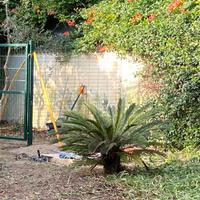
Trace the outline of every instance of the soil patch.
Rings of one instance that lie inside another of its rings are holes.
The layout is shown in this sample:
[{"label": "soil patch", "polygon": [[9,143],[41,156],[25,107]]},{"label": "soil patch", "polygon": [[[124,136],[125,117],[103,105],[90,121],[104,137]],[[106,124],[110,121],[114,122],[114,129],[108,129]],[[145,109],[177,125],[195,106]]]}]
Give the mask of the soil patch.
[{"label": "soil patch", "polygon": [[52,153],[59,150],[58,149],[57,145],[52,145],[48,143],[41,144],[37,143],[31,146],[27,147],[23,143],[9,142],[1,140],[0,143],[0,199],[3,200],[75,200],[115,200],[122,200],[126,199],[123,195],[123,186],[107,182],[103,174],[102,169],[98,169],[92,172],[86,167],[70,167],[63,165],[58,165],[51,163],[39,163],[25,159],[16,160],[16,155],[23,153],[25,153],[30,156],[35,155],[38,148],[43,153]]}]

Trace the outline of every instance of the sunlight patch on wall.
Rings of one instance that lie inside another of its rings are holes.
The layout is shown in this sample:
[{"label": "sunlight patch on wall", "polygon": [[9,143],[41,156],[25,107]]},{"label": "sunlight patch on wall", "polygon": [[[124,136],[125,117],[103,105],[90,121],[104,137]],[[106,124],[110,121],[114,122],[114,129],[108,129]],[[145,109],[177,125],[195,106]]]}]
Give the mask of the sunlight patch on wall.
[{"label": "sunlight patch on wall", "polygon": [[140,70],[143,68],[143,64],[140,63],[132,60],[128,58],[120,58],[116,53],[112,52],[106,52],[103,54],[97,54],[96,53],[99,65],[99,66],[101,70],[106,72],[110,72],[115,69],[116,70],[117,68],[119,75],[119,76],[124,83],[131,82],[138,80],[138,79],[136,76],[139,70]]},{"label": "sunlight patch on wall", "polygon": [[119,70],[119,72],[121,76],[122,82],[126,83],[125,84],[130,82],[137,81],[138,79],[137,74],[143,67],[144,66],[140,63],[134,62],[127,59],[128,60],[124,59],[120,59]]},{"label": "sunlight patch on wall", "polygon": [[105,53],[101,55],[97,54],[97,57],[100,69],[103,71],[107,72],[111,72],[113,69],[113,68],[117,66],[117,55],[115,53],[111,52],[105,52]]}]

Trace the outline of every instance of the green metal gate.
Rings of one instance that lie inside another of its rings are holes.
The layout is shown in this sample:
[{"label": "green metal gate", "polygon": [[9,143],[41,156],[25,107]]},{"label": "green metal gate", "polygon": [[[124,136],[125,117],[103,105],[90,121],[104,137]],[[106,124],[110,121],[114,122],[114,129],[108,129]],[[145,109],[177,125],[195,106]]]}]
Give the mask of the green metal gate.
[{"label": "green metal gate", "polygon": [[27,141],[28,146],[32,144],[32,115],[33,93],[33,61],[32,56],[33,46],[31,41],[26,44],[0,44],[0,139],[19,140],[23,141]]}]

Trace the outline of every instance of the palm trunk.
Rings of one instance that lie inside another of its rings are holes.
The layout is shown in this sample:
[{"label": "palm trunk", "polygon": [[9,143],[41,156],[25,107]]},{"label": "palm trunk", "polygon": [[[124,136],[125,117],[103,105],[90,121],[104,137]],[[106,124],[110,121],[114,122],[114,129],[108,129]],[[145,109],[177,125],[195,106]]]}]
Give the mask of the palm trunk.
[{"label": "palm trunk", "polygon": [[107,174],[118,173],[123,170],[122,169],[120,158],[120,155],[116,152],[109,152],[108,154],[104,154],[103,156],[103,160],[104,172]]}]

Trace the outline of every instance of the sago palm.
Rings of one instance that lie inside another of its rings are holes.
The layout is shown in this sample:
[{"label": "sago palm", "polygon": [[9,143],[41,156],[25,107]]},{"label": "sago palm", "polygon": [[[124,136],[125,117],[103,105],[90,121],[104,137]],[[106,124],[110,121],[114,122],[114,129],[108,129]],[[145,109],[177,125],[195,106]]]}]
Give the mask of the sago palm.
[{"label": "sago palm", "polygon": [[71,150],[88,158],[91,154],[99,153],[100,155],[99,163],[103,165],[106,173],[118,172],[122,169],[121,164],[121,156],[124,154],[129,154],[133,156],[139,156],[143,153],[160,153],[152,149],[149,149],[148,136],[150,132],[158,123],[158,121],[151,120],[151,112],[147,112],[147,106],[142,107],[138,107],[134,104],[130,105],[126,110],[125,106],[125,102],[123,99],[119,99],[117,107],[112,106],[108,108],[107,112],[103,112],[93,105],[91,104],[85,104],[90,112],[92,117],[87,117],[77,112],[73,111],[69,111],[65,112],[66,119],[63,121],[62,128],[63,140],[65,144],[63,148],[65,150]]}]

